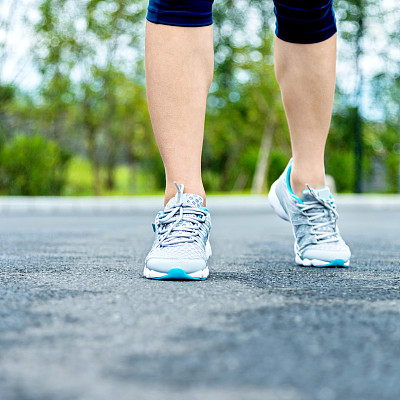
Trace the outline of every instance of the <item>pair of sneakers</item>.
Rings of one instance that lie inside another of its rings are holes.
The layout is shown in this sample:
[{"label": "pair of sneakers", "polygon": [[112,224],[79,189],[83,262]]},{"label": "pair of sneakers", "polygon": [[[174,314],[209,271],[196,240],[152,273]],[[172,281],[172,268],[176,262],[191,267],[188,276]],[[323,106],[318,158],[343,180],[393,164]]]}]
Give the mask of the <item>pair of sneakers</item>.
[{"label": "pair of sneakers", "polygon": [[[155,241],[145,261],[144,277],[152,279],[189,280],[205,280],[210,273],[206,262],[211,255],[211,247],[209,241],[211,226],[211,219],[209,210],[203,206],[203,200],[201,196],[190,193],[183,193],[185,186],[175,184],[177,188],[177,193],[157,215],[153,227],[155,234]],[[295,239],[295,257],[296,263],[304,266],[327,267],[349,267],[351,252],[341,237],[337,224],[338,215],[332,195],[327,187],[320,189],[313,189],[308,186],[308,190],[303,190],[303,200],[295,195],[290,186],[290,175],[292,164],[292,159],[280,177],[271,187],[268,197],[270,204],[278,215],[291,223]]]}]

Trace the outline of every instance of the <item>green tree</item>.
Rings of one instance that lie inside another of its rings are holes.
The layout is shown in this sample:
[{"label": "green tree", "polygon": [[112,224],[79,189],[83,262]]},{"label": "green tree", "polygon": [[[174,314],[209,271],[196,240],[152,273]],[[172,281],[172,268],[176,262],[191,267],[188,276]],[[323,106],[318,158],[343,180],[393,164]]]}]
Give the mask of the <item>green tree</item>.
[{"label": "green tree", "polygon": [[[138,38],[143,36],[131,34],[138,31],[138,24],[142,22],[144,15],[144,2],[128,2],[120,0],[85,0],[77,1],[45,0],[40,5],[41,19],[36,28],[38,36],[42,38],[44,43],[38,51],[37,59],[44,76],[45,87],[57,87],[55,100],[49,95],[54,92],[46,91],[42,93],[47,101],[57,106],[55,112],[57,116],[62,115],[65,108],[64,99],[70,99],[71,94],[77,97],[75,102],[79,105],[76,125],[85,133],[87,153],[92,164],[94,176],[94,194],[100,194],[102,186],[100,170],[102,165],[107,166],[107,185],[110,189],[114,186],[113,171],[117,162],[119,133],[114,129],[119,125],[113,123],[117,106],[116,102],[117,82],[116,75],[125,73],[124,69],[129,70],[131,79],[140,73],[135,65],[137,61],[137,49],[141,44]],[[127,67],[125,57],[129,50],[132,57]],[[53,115],[52,120],[57,122],[57,117]],[[56,84],[64,81],[64,85]]]},{"label": "green tree", "polygon": [[1,149],[0,155],[1,167],[0,171],[3,184],[7,189],[7,194],[18,195],[60,195],[65,182],[65,177],[66,167],[69,157],[54,141],[51,141],[40,135],[29,136],[21,134],[16,136]]}]

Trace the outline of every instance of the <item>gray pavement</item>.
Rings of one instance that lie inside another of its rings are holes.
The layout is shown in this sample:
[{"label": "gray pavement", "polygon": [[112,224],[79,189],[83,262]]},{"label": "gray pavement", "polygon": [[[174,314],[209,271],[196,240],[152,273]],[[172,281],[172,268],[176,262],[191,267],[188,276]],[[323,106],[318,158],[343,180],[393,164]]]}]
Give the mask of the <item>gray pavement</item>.
[{"label": "gray pavement", "polygon": [[210,261],[211,275],[206,282],[165,282],[144,280],[141,275],[144,258],[153,240],[151,225],[157,206],[120,209],[104,208],[83,212],[73,208],[60,208],[49,213],[37,208],[2,214],[0,218],[0,400],[126,399],[297,400],[309,399],[328,400],[398,400],[400,392],[400,207],[378,207],[371,204],[358,207],[350,202],[341,204],[340,230],[353,249],[353,263],[350,269],[317,269],[296,266],[293,261],[293,241],[289,225],[274,215],[264,201],[231,203],[225,208],[221,197],[215,204],[211,242],[214,254]]}]

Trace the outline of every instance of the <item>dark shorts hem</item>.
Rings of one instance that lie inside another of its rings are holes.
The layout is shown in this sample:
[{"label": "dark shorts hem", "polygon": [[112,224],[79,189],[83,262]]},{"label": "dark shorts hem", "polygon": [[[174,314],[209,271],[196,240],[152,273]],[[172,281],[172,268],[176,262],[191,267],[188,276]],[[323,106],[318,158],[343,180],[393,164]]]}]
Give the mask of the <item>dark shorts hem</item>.
[{"label": "dark shorts hem", "polygon": [[174,26],[193,27],[198,27],[212,25],[213,22],[212,17],[212,13],[195,14],[187,13],[183,13],[165,12],[148,9],[147,12],[146,19],[152,23],[168,25]]},{"label": "dark shorts hem", "polygon": [[306,44],[318,43],[326,40],[333,36],[337,31],[336,25],[331,26],[323,32],[313,33],[308,33],[296,34],[296,32],[285,32],[277,29],[275,33],[278,38],[287,42],[293,43]]}]

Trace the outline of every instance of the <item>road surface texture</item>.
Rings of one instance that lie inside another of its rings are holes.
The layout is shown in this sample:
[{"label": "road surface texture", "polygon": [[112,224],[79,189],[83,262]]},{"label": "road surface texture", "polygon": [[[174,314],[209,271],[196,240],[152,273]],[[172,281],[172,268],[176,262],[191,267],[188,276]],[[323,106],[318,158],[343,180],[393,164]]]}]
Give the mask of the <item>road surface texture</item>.
[{"label": "road surface texture", "polygon": [[353,249],[352,267],[348,269],[321,269],[295,266],[292,233],[289,225],[274,215],[265,202],[239,206],[219,203],[213,213],[211,276],[206,282],[172,282],[144,280],[141,275],[144,259],[153,239],[151,224],[157,208],[153,206],[127,212],[75,212],[71,210],[63,213],[19,212],[0,216],[1,261],[0,274],[0,400],[92,400],[197,400],[307,400],[398,400],[400,396],[400,207],[382,208],[371,206],[344,205],[339,211],[341,232]]}]

